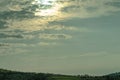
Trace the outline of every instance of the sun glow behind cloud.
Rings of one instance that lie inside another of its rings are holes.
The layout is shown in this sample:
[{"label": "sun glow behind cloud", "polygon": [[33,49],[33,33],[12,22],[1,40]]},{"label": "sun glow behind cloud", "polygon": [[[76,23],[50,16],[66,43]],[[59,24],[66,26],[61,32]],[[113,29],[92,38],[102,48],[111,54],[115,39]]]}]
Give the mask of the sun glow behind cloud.
[{"label": "sun glow behind cloud", "polygon": [[[31,0],[31,2],[30,3],[29,0],[24,0],[25,1],[22,1],[12,2],[13,5],[9,5],[12,7],[8,8],[11,10],[12,15],[4,15],[9,17],[4,21],[8,24],[6,24],[3,26],[7,25],[7,27],[2,27],[6,29],[1,29],[0,31],[4,32],[9,32],[9,34],[12,30],[15,34],[14,30],[15,31],[22,31],[16,34],[18,34],[18,35],[13,35],[14,36],[6,35],[7,34],[3,35],[10,38],[15,38],[15,36],[17,37],[19,35],[22,38],[26,37],[27,35],[27,38],[32,39],[30,38],[35,38],[42,37],[42,39],[55,39],[56,41],[59,39],[61,39],[61,34],[63,34],[67,35],[65,31],[69,32],[70,31],[90,32],[91,32],[90,30],[82,28],[77,28],[74,26],[67,26],[63,24],[60,23],[66,21],[69,19],[74,18],[72,17],[87,18],[94,17],[98,16],[105,15],[109,12],[115,12],[119,10],[119,8],[114,6],[111,6],[109,2],[108,0],[107,1],[101,0],[102,1],[96,0],[90,0],[92,1],[86,0],[49,0]],[[39,32],[37,35],[41,35],[40,37],[35,35],[29,35],[32,33],[34,34],[34,32]],[[73,37],[72,35],[68,33],[68,35],[71,37],[66,39],[72,39]],[[24,5],[20,5],[27,2],[27,1],[29,2],[28,4]],[[7,10],[7,9],[3,7],[3,10]],[[58,22],[57,24],[53,24],[51,23],[56,23],[54,22]],[[44,35],[40,33],[48,34],[46,35]],[[26,13],[30,11],[31,13]],[[110,0],[111,2],[113,1],[111,0]],[[32,12],[34,14],[31,14]],[[18,4],[19,3],[20,3],[22,4]],[[23,18],[26,17],[25,19]],[[65,39],[67,38],[62,38]],[[107,4],[108,2],[109,4]],[[49,31],[49,35],[48,33]],[[27,12],[24,12],[25,11]],[[20,19],[22,20],[19,20]],[[22,33],[23,32],[25,33]]]},{"label": "sun glow behind cloud", "polygon": [[56,0],[36,0],[32,2],[33,5],[37,5],[38,7],[35,12],[35,16],[52,16],[59,15],[60,11],[59,13],[59,9],[61,9],[61,6],[63,6],[57,3],[56,4]]}]

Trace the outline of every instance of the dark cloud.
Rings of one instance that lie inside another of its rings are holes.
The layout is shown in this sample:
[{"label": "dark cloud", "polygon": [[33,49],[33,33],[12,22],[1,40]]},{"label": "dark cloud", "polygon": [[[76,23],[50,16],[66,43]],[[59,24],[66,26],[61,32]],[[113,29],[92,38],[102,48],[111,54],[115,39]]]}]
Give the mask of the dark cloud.
[{"label": "dark cloud", "polygon": [[19,19],[32,18],[34,14],[32,12],[22,11],[5,11],[0,13],[0,18],[5,20],[12,19]]},{"label": "dark cloud", "polygon": [[8,22],[2,21],[0,19],[0,29],[3,29],[8,28],[7,23]]},{"label": "dark cloud", "polygon": [[4,19],[4,20],[8,19],[6,20],[11,19],[17,19],[32,18],[34,15],[34,13],[33,13],[35,9],[33,8],[38,8],[36,6],[32,5],[31,6],[31,1],[33,0],[21,0],[23,1],[17,0],[10,0],[4,1],[6,0],[1,0],[0,3],[0,19]]},{"label": "dark cloud", "polygon": [[31,2],[34,0],[0,0],[0,12],[3,11],[7,11],[12,9],[17,10],[17,11],[25,8],[31,5]]},{"label": "dark cloud", "polygon": [[3,46],[9,46],[9,45],[4,43],[0,43],[1,48]]},{"label": "dark cloud", "polygon": [[61,9],[62,12],[69,12],[74,9],[77,10],[75,9],[80,9],[80,5],[69,5],[71,6],[67,6]]},{"label": "dark cloud", "polygon": [[116,7],[120,7],[120,1],[115,1],[117,2],[109,2],[105,4],[107,5]]},{"label": "dark cloud", "polygon": [[10,34],[0,33],[0,38],[24,38],[22,35],[18,34]]}]

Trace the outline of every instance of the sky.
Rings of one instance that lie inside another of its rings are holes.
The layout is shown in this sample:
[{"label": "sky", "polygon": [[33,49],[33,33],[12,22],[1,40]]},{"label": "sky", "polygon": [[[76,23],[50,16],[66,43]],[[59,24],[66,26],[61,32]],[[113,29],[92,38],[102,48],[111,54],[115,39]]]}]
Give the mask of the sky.
[{"label": "sky", "polygon": [[108,74],[114,72],[120,72],[120,63],[119,65],[120,57],[120,35],[119,37],[120,31],[120,0],[0,0],[0,68],[19,71],[30,72],[39,72],[48,73],[65,74],[76,75],[80,74],[101,75]]}]

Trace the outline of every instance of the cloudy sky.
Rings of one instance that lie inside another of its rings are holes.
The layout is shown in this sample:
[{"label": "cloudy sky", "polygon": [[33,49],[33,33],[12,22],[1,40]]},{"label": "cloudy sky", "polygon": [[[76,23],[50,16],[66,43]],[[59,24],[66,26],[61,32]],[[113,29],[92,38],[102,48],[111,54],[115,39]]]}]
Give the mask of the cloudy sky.
[{"label": "cloudy sky", "polygon": [[0,0],[0,68],[10,69],[11,70],[35,72],[43,72],[65,74],[85,74],[98,75],[107,74],[113,72],[120,72],[120,63],[119,65],[120,57],[120,4],[120,0]]}]

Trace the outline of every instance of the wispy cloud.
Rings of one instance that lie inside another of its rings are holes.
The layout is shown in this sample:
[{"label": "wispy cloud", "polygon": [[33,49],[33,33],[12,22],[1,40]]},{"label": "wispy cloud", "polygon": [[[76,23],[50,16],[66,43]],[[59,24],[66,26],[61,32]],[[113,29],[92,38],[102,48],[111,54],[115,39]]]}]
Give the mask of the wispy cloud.
[{"label": "wispy cloud", "polygon": [[48,42],[41,42],[39,43],[38,44],[38,45],[43,46],[54,46],[55,44],[55,46],[59,44],[55,42],[50,42],[52,43]]},{"label": "wispy cloud", "polygon": [[9,46],[9,45],[4,43],[0,43],[0,47]]},{"label": "wispy cloud", "polygon": [[68,39],[72,38],[72,36],[65,34],[40,34],[39,38],[41,39],[54,40],[64,39]]},{"label": "wispy cloud", "polygon": [[4,56],[11,55],[19,54],[29,52],[27,50],[18,48],[14,49],[10,48],[0,48],[0,56]]},{"label": "wispy cloud", "polygon": [[59,54],[54,56],[50,55],[52,56],[43,56],[35,55],[35,56],[40,58],[38,59],[45,60],[61,60],[72,59],[76,60],[74,59],[79,59],[83,57],[83,58],[92,57],[92,58],[95,57],[100,56],[98,57],[103,56],[107,56],[107,54],[111,54],[105,51],[100,51],[102,52],[92,52],[84,53],[74,54],[70,55],[72,54],[68,55],[59,55]]},{"label": "wispy cloud", "polygon": [[[112,12],[115,12],[120,11],[120,6],[119,5],[120,1],[116,0],[112,1],[114,0],[69,0],[71,1],[66,1],[66,3],[68,3],[66,6],[61,9],[62,12],[67,14],[71,16],[72,17],[86,18],[95,17],[104,16],[109,15],[114,13]],[[61,3],[64,2],[63,0]]]},{"label": "wispy cloud", "polygon": [[25,49],[25,47],[29,45],[22,43],[0,43],[0,56],[14,55],[17,54],[26,53],[30,50]]}]

